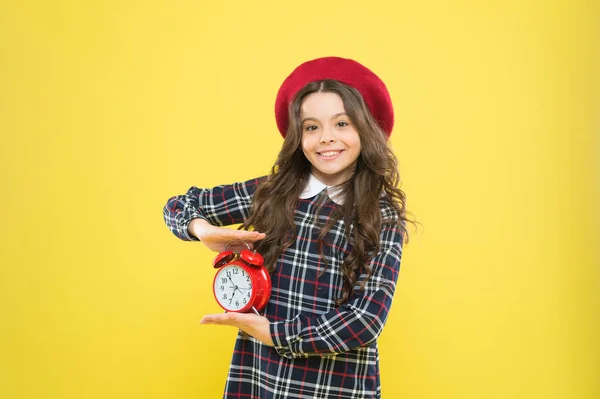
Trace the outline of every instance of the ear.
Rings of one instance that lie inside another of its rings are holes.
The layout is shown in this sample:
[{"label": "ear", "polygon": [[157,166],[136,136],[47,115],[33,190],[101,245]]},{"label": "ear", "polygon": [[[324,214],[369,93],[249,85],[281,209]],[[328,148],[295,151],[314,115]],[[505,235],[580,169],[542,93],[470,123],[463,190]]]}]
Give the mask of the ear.
[{"label": "ear", "polygon": [[240,252],[240,258],[251,265],[260,267],[261,266],[262,266],[264,262],[264,258],[259,253],[252,251],[248,250],[244,250]]},{"label": "ear", "polygon": [[227,251],[221,252],[221,253],[217,255],[213,261],[213,264],[214,268],[219,268],[230,262],[235,258],[235,254],[233,251],[229,250]]}]

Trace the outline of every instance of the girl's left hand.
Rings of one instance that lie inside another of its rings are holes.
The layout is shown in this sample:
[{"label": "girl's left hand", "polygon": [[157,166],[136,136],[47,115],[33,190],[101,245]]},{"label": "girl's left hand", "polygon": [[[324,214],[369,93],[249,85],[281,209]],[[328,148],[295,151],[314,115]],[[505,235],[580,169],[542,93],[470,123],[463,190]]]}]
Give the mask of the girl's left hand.
[{"label": "girl's left hand", "polygon": [[274,346],[270,332],[270,321],[265,317],[250,313],[241,313],[229,312],[227,313],[209,315],[205,316],[200,322],[202,324],[206,324],[227,325],[236,327],[260,341],[269,346]]}]

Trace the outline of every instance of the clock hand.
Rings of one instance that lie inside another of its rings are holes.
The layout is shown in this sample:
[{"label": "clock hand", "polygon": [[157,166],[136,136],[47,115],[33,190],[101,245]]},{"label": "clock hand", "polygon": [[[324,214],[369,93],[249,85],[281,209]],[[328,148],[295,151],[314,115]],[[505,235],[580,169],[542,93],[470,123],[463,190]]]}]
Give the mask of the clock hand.
[{"label": "clock hand", "polygon": [[232,285],[231,287],[230,285],[230,288],[234,288],[234,290],[239,290],[239,288],[233,281],[229,273],[228,272],[227,276],[229,279]]},{"label": "clock hand", "polygon": [[230,272],[228,272],[227,275],[232,285],[230,288],[234,288],[234,290],[232,296],[230,300],[230,305],[235,294],[236,290],[240,292],[242,295],[244,294],[240,289],[233,281],[231,277]]},{"label": "clock hand", "polygon": [[234,290],[238,288],[233,281],[231,277],[229,272],[228,271],[227,276],[229,279],[232,285],[231,287],[230,285],[230,288],[234,288]]}]

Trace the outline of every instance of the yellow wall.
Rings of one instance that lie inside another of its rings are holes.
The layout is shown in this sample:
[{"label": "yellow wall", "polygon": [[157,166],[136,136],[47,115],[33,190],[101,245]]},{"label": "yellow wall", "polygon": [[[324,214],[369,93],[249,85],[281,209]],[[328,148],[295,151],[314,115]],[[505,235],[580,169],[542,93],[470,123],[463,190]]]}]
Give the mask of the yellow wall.
[{"label": "yellow wall", "polygon": [[272,110],[276,89],[293,67],[310,58],[333,54],[358,59],[376,71],[388,84],[398,115],[392,142],[400,161],[409,207],[423,225],[406,248],[395,305],[381,340],[384,399],[599,398],[599,294],[599,129],[599,4],[585,0],[397,1],[140,1],[18,1],[0,5],[0,163],[1,167],[0,244],[0,398],[220,398],[235,336],[233,329],[198,325],[202,315],[218,311],[210,292],[212,254],[198,244],[180,242],[163,226],[161,210],[168,197],[195,185],[210,186],[266,174],[281,144]]}]

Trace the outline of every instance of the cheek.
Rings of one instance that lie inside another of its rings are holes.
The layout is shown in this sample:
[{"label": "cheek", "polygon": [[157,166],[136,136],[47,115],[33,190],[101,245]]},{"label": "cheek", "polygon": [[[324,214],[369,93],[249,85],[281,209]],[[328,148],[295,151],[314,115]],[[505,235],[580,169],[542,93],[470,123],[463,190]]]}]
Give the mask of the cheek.
[{"label": "cheek", "polygon": [[314,145],[312,142],[311,138],[306,136],[307,135],[303,135],[301,142],[301,147],[304,152],[305,152],[315,146]]},{"label": "cheek", "polygon": [[355,147],[356,148],[358,152],[360,152],[362,148],[361,146],[361,142],[360,137],[357,133],[356,136],[353,138],[352,143],[353,147]]}]

